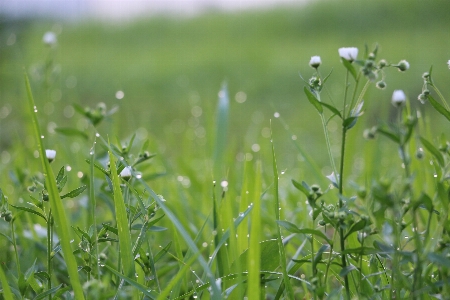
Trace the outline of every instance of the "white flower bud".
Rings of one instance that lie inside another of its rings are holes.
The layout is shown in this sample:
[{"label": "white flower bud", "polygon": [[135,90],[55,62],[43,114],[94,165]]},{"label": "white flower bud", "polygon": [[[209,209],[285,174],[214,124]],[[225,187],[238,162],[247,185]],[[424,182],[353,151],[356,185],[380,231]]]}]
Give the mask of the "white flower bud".
[{"label": "white flower bud", "polygon": [[50,32],[46,32],[43,37],[43,43],[49,46],[52,46],[56,44],[57,42],[57,38],[55,33],[48,31]]},{"label": "white flower bud", "polygon": [[340,57],[352,62],[355,60],[356,60],[358,53],[358,48],[354,47],[344,47],[338,49],[339,55]]},{"label": "white flower bud", "polygon": [[311,67],[316,69],[320,66],[321,62],[321,60],[320,56],[312,56],[310,61],[309,64]]},{"label": "white flower bud", "polygon": [[56,151],[55,150],[47,149],[45,150],[46,156],[46,157],[50,163],[54,160],[56,155]]},{"label": "white flower bud", "polygon": [[128,181],[131,177],[132,175],[131,170],[131,166],[129,166],[125,167],[121,172],[120,175],[123,179]]},{"label": "white flower bud", "polygon": [[409,63],[405,60],[401,60],[398,64],[398,66],[397,66],[399,71],[403,72],[409,69],[410,67]]},{"label": "white flower bud", "polygon": [[449,68],[450,70],[450,61],[449,59],[447,63]]},{"label": "white flower bud", "polygon": [[392,97],[392,104],[397,107],[398,107],[404,104],[406,100],[406,96],[403,90],[394,90]]}]

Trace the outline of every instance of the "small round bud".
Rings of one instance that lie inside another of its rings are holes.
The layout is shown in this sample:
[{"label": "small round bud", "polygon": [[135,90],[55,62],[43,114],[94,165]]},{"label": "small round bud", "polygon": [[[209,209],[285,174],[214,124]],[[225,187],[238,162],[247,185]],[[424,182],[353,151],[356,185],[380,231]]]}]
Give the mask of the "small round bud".
[{"label": "small round bud", "polygon": [[410,67],[409,63],[405,60],[401,60],[398,64],[397,67],[399,71],[403,72],[409,69]]},{"label": "small round bud", "polygon": [[367,197],[367,192],[365,188],[364,187],[360,187],[357,192],[358,197],[362,198],[360,199],[365,199],[366,195]]},{"label": "small round bud", "polygon": [[380,82],[379,80],[376,84],[376,87],[380,89],[384,89],[386,87],[386,83],[382,80]]},{"label": "small round bud", "polygon": [[312,191],[315,192],[319,191],[320,190],[320,186],[319,186],[316,184],[315,184],[311,186]]},{"label": "small round bud", "polygon": [[327,223],[323,220],[321,220],[317,223],[321,226],[325,226],[326,224]]},{"label": "small round bud", "polygon": [[416,158],[418,159],[422,159],[424,156],[424,152],[423,147],[422,149],[421,147],[417,149],[416,152]]},{"label": "small round bud", "polygon": [[421,92],[426,96],[428,96],[430,93],[431,92],[427,89],[425,89]]},{"label": "small round bud", "polygon": [[312,56],[310,60],[309,65],[313,68],[317,69],[321,64],[321,60],[320,56]]},{"label": "small round bud", "polygon": [[55,150],[47,149],[45,150],[46,158],[48,159],[49,163],[53,162],[56,156],[56,152]]},{"label": "small round bud", "polygon": [[340,220],[344,220],[346,217],[346,213],[342,211],[338,213],[338,217]]},{"label": "small round bud", "polygon": [[429,72],[425,72],[422,74],[422,78],[425,79],[429,79],[430,75]]},{"label": "small round bud", "polygon": [[43,190],[42,193],[42,200],[46,202],[49,201],[49,196],[47,191]]},{"label": "small round bud", "polygon": [[376,57],[374,53],[372,51],[370,54],[369,52],[368,59],[371,60],[375,60]]},{"label": "small round bud", "polygon": [[388,64],[386,60],[384,59],[383,59],[379,61],[378,65],[380,69],[381,69],[387,66]]},{"label": "small round bud", "polygon": [[35,192],[37,188],[35,187],[37,186],[32,185],[34,186],[30,186],[26,189],[31,193]]},{"label": "small round bud", "polygon": [[2,216],[6,222],[11,222],[13,218],[12,212],[8,210],[9,211],[5,211],[2,215]]},{"label": "small round bud", "polygon": [[365,64],[365,68],[371,68],[375,65],[374,64],[373,60],[369,60],[371,59],[367,60],[366,60]]}]

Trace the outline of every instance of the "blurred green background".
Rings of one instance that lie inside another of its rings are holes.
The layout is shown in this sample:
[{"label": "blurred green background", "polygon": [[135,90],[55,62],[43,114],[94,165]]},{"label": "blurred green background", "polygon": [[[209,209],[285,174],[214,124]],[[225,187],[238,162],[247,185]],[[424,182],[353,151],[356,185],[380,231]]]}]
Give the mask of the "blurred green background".
[{"label": "blurred green background", "polygon": [[[418,0],[378,1],[345,0],[341,1],[323,0],[292,8],[231,12],[214,11],[193,17],[156,16],[125,23],[116,22],[47,20],[10,20],[3,16],[0,31],[0,136],[1,170],[8,170],[17,156],[32,155],[35,143],[27,137],[28,129],[23,74],[24,68],[30,75],[36,100],[41,110],[42,126],[48,130],[46,141],[48,148],[58,148],[68,156],[86,157],[87,153],[75,139],[63,139],[53,131],[58,126],[86,129],[86,125],[70,106],[74,103],[94,107],[102,101],[110,108],[117,105],[121,108],[111,122],[104,122],[98,131],[115,135],[125,141],[136,131],[140,140],[148,138],[153,142],[151,151],[160,154],[160,172],[167,172],[171,166],[175,174],[179,165],[195,170],[204,158],[211,158],[214,139],[217,95],[222,83],[227,82],[230,96],[229,147],[229,170],[235,160],[243,160],[246,152],[270,160],[269,130],[271,118],[280,169],[296,170],[304,167],[305,163],[292,141],[311,154],[325,174],[329,171],[326,151],[320,119],[303,94],[303,84],[299,74],[308,79],[314,72],[308,65],[311,55],[322,56],[321,73],[326,74],[333,70],[327,91],[335,103],[340,103],[344,86],[345,71],[340,62],[337,49],[346,46],[358,47],[362,58],[365,44],[372,50],[377,43],[380,47],[378,59],[384,58],[392,64],[406,58],[412,69],[400,74],[393,67],[386,72],[387,89],[379,90],[371,86],[366,97],[366,113],[350,137],[349,146],[355,155],[374,145],[361,139],[362,129],[392,119],[394,112],[390,99],[393,89],[403,89],[410,98],[412,106],[420,109],[425,117],[434,117],[429,129],[437,134],[448,131],[441,116],[436,116],[429,105],[420,105],[416,99],[422,88],[421,74],[433,66],[435,82],[447,96],[450,88],[447,83],[450,75],[446,62],[450,57],[450,2],[446,0],[422,1]],[[58,36],[58,46],[52,51],[41,42],[45,31],[54,31]],[[332,141],[339,150],[339,130],[332,120],[330,127]],[[51,59],[53,63],[49,74],[50,84],[46,85],[45,66]],[[275,112],[279,113],[285,124],[273,117]],[[116,97],[117,91],[123,91],[123,100]]]}]

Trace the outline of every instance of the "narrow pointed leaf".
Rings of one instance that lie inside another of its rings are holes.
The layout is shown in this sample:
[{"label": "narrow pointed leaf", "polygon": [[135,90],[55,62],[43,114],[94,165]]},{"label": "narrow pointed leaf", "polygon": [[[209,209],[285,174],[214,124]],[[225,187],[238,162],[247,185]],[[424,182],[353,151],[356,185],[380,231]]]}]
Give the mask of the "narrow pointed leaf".
[{"label": "narrow pointed leaf", "polygon": [[323,112],[323,109],[321,103],[309,89],[308,87],[304,87],[304,91],[309,101],[316,109],[319,113],[320,114],[324,113]]},{"label": "narrow pointed leaf", "polygon": [[39,212],[34,210],[34,209],[27,207],[16,206],[11,204],[9,205],[17,209],[24,211],[29,212],[36,215],[41,217],[42,218],[46,221],[47,221],[47,220],[46,216]]},{"label": "narrow pointed leaf", "polygon": [[46,159],[45,150],[41,137],[41,133],[37,117],[37,108],[36,108],[27,74],[24,74],[28,99],[28,104],[31,114],[34,130],[34,135],[38,146],[41,163],[45,173],[47,187],[50,199],[50,204],[53,214],[57,234],[61,237],[60,241],[69,277],[73,289],[75,300],[84,299],[83,290],[79,278],[77,265],[70,243],[70,234],[68,220],[64,207],[62,203],[56,183],[56,179],[48,160]]},{"label": "narrow pointed leaf", "polygon": [[76,129],[74,128],[70,128],[58,127],[54,129],[58,133],[67,136],[76,136],[81,137],[87,140],[88,139],[88,135],[84,132]]},{"label": "narrow pointed leaf", "polygon": [[62,196],[61,195],[61,199],[68,198],[73,198],[81,194],[87,187],[87,185],[84,185],[80,187]]},{"label": "narrow pointed leaf", "polygon": [[111,151],[109,153],[112,183],[113,187],[113,194],[116,220],[118,232],[119,246],[120,252],[121,254],[122,266],[126,277],[133,278],[134,274],[134,257],[132,251],[131,233],[128,225],[128,221],[127,214],[123,197],[120,185],[120,180],[117,172],[115,160],[117,160]]},{"label": "narrow pointed leaf", "polygon": [[431,95],[428,95],[428,99],[431,105],[441,114],[445,117],[446,117],[449,122],[450,120],[450,111],[449,111],[432,97]]},{"label": "narrow pointed leaf", "polygon": [[440,151],[436,148],[428,141],[422,137],[420,139],[425,148],[435,157],[441,167],[444,167],[445,163],[444,158]]}]

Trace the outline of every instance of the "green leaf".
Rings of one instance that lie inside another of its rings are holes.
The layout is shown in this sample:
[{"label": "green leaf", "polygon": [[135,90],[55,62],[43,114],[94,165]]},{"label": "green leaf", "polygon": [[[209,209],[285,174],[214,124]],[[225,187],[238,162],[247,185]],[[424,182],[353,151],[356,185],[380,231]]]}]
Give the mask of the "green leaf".
[{"label": "green leaf", "polygon": [[134,262],[134,258],[132,250],[132,246],[130,229],[128,225],[128,221],[127,214],[123,197],[120,185],[120,180],[116,168],[115,157],[111,151],[109,151],[110,164],[111,172],[111,177],[113,188],[113,194],[115,211],[115,215],[117,226],[118,231],[119,247],[121,255],[122,266],[126,277],[133,278],[135,273]]},{"label": "green leaf", "polygon": [[170,248],[172,244],[172,241],[170,241],[166,246],[157,253],[154,257],[154,263],[155,263],[160,259],[166,254],[168,253],[168,251]]},{"label": "green leaf", "polygon": [[295,188],[296,188],[302,192],[306,197],[310,197],[312,195],[312,191],[305,186],[306,183],[304,182],[301,184],[293,179],[291,180]]},{"label": "green leaf", "polygon": [[59,182],[63,179],[65,170],[65,166],[64,166],[62,167],[61,167],[56,177],[56,181],[59,185]]},{"label": "green leaf", "polygon": [[16,206],[11,204],[9,205],[19,210],[26,211],[41,217],[42,218],[47,222],[47,219],[45,215],[39,212],[34,210],[34,209],[27,207]]},{"label": "green leaf", "polygon": [[81,137],[87,140],[88,139],[88,135],[84,132],[74,128],[70,128],[58,127],[54,130],[58,133],[67,136],[76,136]]},{"label": "green leaf", "polygon": [[340,271],[339,275],[342,277],[343,277],[347,276],[350,272],[354,270],[358,270],[358,268],[353,265],[348,265],[350,266],[347,266]]},{"label": "green leaf", "polygon": [[320,102],[320,104],[328,109],[336,115],[338,115],[342,120],[342,117],[340,111],[333,106],[329,104],[322,102]]},{"label": "green leaf", "polygon": [[283,227],[287,230],[293,233],[311,234],[324,239],[327,243],[332,244],[332,241],[322,232],[318,230],[306,228],[301,229],[299,228],[295,225],[287,221],[277,221],[278,224]]},{"label": "green leaf", "polygon": [[353,225],[347,233],[344,238],[344,240],[351,234],[356,231],[358,231],[364,228],[371,223],[366,220],[359,220],[357,223],[353,224]]},{"label": "green leaf", "polygon": [[382,128],[377,128],[377,132],[378,132],[383,135],[389,138],[395,142],[395,143],[400,144],[400,139],[397,135],[392,132],[388,130],[386,130]]},{"label": "green leaf", "polygon": [[321,103],[316,97],[310,90],[308,87],[304,87],[304,91],[309,101],[316,109],[319,113],[320,114],[324,113],[323,112],[323,109]]},{"label": "green leaf", "polygon": [[34,136],[38,144],[39,154],[46,181],[47,186],[50,199],[50,204],[53,214],[53,218],[55,222],[55,227],[57,234],[61,237],[60,242],[66,264],[66,267],[73,290],[75,299],[79,300],[84,299],[83,289],[79,278],[77,264],[70,245],[70,234],[68,221],[63,204],[62,203],[56,183],[56,179],[48,161],[46,158],[44,146],[37,116],[37,109],[33,97],[29,80],[27,74],[24,74],[28,100],[28,105],[30,110],[34,131]]},{"label": "green leaf", "polygon": [[111,272],[122,279],[126,282],[134,287],[143,293],[143,294],[151,299],[156,299],[158,296],[159,295],[155,292],[150,290],[146,287],[133,280],[126,276],[125,276],[119,272],[107,265],[103,266],[108,269]]},{"label": "green leaf", "polygon": [[435,157],[441,167],[444,167],[445,165],[444,157],[442,155],[440,151],[436,148],[428,141],[422,137],[420,137],[420,139],[425,148]]},{"label": "green leaf", "polygon": [[341,60],[346,69],[347,69],[355,80],[357,79],[357,74],[355,69],[352,63],[349,61],[343,58],[341,58]]},{"label": "green leaf", "polygon": [[64,284],[60,284],[60,285],[50,289],[40,294],[33,298],[33,300],[38,300],[43,299],[49,295],[53,294],[54,293],[60,289],[63,285]]},{"label": "green leaf", "polygon": [[62,196],[61,195],[61,199],[68,198],[73,198],[79,195],[85,190],[86,190],[87,186],[88,185],[84,185],[80,187],[74,190],[73,190],[66,194]]},{"label": "green leaf", "polygon": [[431,105],[441,114],[449,121],[450,121],[450,111],[449,111],[443,106],[439,103],[430,95],[428,95],[428,99]]},{"label": "green leaf", "polygon": [[433,252],[429,252],[431,253],[428,253],[427,257],[429,261],[437,265],[438,266],[445,267],[450,269],[450,260],[442,255],[438,253]]},{"label": "green leaf", "polygon": [[10,287],[6,276],[3,270],[3,267],[0,266],[0,281],[2,284],[2,293],[5,300],[13,300],[14,298]]},{"label": "green leaf", "polygon": [[358,118],[358,116],[351,116],[347,118],[346,118],[343,123],[343,128],[344,126],[347,130],[352,128],[355,125]]}]

